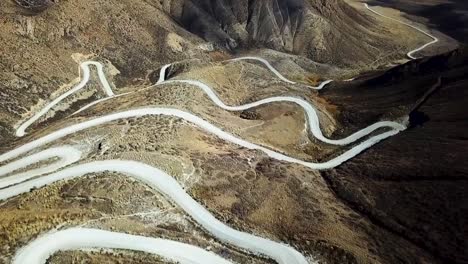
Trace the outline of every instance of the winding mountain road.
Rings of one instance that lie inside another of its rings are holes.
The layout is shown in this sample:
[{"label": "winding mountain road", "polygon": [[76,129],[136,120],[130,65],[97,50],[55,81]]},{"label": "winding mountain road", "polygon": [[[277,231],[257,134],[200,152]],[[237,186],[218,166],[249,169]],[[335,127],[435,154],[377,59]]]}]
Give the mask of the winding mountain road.
[{"label": "winding mountain road", "polygon": [[[105,161],[97,161],[66,168],[58,172],[22,183],[0,191],[0,201],[29,191],[33,188],[39,188],[50,184],[60,180],[71,179],[93,173],[108,172],[108,171],[121,173],[144,183],[163,194],[181,208],[206,230],[220,240],[233,246],[244,249],[255,254],[265,255],[282,264],[308,264],[306,260],[299,252],[288,246],[266,239],[235,230],[215,218],[209,211],[197,202],[189,195],[185,191],[175,179],[164,172],[156,168],[140,162],[123,160],[107,160]],[[91,233],[88,233],[88,240],[84,238],[78,240],[81,246],[88,247],[96,247],[98,246],[109,247],[109,241],[102,244],[96,244],[92,241],[102,241],[98,233]],[[126,237],[125,240],[120,241],[121,248],[127,247],[132,250],[136,245],[133,243],[130,235],[120,234],[121,237]],[[42,249],[49,255],[57,250],[56,247]],[[192,252],[180,252],[180,257],[185,256],[189,257]],[[74,238],[69,238],[65,240],[65,245],[60,242],[66,249],[67,243]],[[41,253],[36,251],[30,251],[32,255],[37,255]],[[203,263],[203,259],[199,259],[197,263]],[[208,258],[205,263],[210,263]],[[197,256],[191,256],[192,259]],[[37,250],[36,246],[33,250]]]},{"label": "winding mountain road", "polygon": [[316,163],[300,160],[247,141],[226,132],[199,117],[184,111],[172,108],[145,107],[143,108],[124,111],[111,114],[86,121],[63,128],[31,142],[25,144],[15,149],[0,155],[0,162],[14,158],[66,136],[86,129],[121,119],[133,118],[153,115],[162,116],[170,116],[183,119],[224,140],[249,149],[260,150],[272,158],[288,162],[300,164],[313,169],[328,169],[333,168],[354,157],[363,151],[384,139],[394,135],[405,129],[402,124],[401,129],[394,129],[372,137],[365,141],[360,143],[338,156],[328,161],[321,163]]},{"label": "winding mountain road", "polygon": [[[206,209],[190,197],[174,179],[160,170],[143,163],[134,161],[116,160],[98,161],[69,167],[81,158],[82,153],[70,146],[64,146],[47,149],[12,162],[0,168],[0,174],[5,175],[55,157],[60,159],[44,167],[23,172],[3,178],[0,182],[0,200],[4,200],[29,191],[34,188],[39,188],[60,180],[78,177],[88,174],[109,171],[118,172],[141,181],[161,192],[187,212],[200,225],[218,239],[233,246],[247,250],[253,253],[267,256],[282,264],[304,264],[308,263],[304,256],[292,248],[270,240],[234,230],[213,217]],[[335,167],[350,159],[380,141],[396,134],[406,127],[395,123],[394,129],[372,137],[365,141],[360,143],[337,157],[322,163],[316,163],[300,160],[247,141],[230,134],[202,119],[192,114],[178,109],[155,107],[144,107],[110,114],[65,127],[0,155],[0,162],[7,161],[29,153],[66,136],[113,121],[134,117],[141,117],[151,115],[171,116],[183,119],[220,138],[227,141],[249,149],[256,149],[262,151],[271,158],[299,164],[315,169],[326,169]],[[59,249],[66,249],[70,245],[77,245],[85,247],[102,247],[134,249],[136,245],[126,241],[132,241],[131,236],[127,234],[111,234],[124,237],[128,236],[129,240],[123,240],[120,245],[115,247],[99,238],[99,232],[95,233],[91,230],[88,234],[89,243],[85,238],[74,240],[69,237],[64,240],[63,248],[45,246],[41,248],[33,247],[18,252],[25,255],[18,255],[16,259],[20,259],[25,256],[32,259],[36,256],[48,256]],[[314,135],[321,135],[317,117],[312,105],[303,100],[291,97],[276,97],[240,107],[248,108],[276,101],[290,101],[301,105],[309,116],[310,125]],[[191,81],[193,85],[201,86],[214,102],[225,108],[230,108],[220,101],[211,88],[205,85]],[[343,142],[337,142],[342,144],[353,141],[374,130],[367,128]],[[89,72],[80,83],[81,88],[89,79]],[[63,170],[44,176],[34,178],[57,170],[66,166]],[[67,232],[57,233],[66,236]],[[208,256],[205,263],[210,263]],[[112,97],[108,97],[100,100],[107,100]],[[53,238],[61,238],[58,234]],[[163,78],[159,84],[164,84]]]},{"label": "winding mountain road", "polygon": [[407,53],[407,56],[411,59],[416,59],[418,58],[413,55],[416,53],[428,47],[429,46],[439,42],[438,38],[423,30],[415,26],[405,22],[385,15],[373,9],[366,3],[364,5],[368,10],[377,15],[397,22],[412,28],[425,35],[431,38],[433,40],[432,41],[421,46]]},{"label": "winding mountain road", "polygon": [[169,260],[175,261],[182,264],[230,264],[232,263],[218,256],[213,253],[194,246],[170,240],[157,238],[152,238],[108,231],[98,229],[82,228],[71,228],[46,234],[38,238],[19,251],[12,262],[14,264],[45,264],[50,256],[58,251],[75,250],[86,248],[124,249],[145,252],[155,254]]},{"label": "winding mountain road", "polygon": [[165,65],[161,68],[158,81],[157,80],[156,84],[159,84],[165,81],[166,76],[166,72],[168,68],[171,68],[169,67],[173,64],[167,64]]},{"label": "winding mountain road", "polygon": [[[50,173],[74,163],[81,159],[82,152],[76,148],[71,146],[61,146],[50,148],[45,150],[9,163],[6,165],[0,167],[0,189],[16,184],[20,183],[34,177]],[[55,159],[58,158],[58,160],[52,162],[46,166],[40,166],[39,168],[26,170],[27,171],[3,177],[8,174],[38,163],[52,159]]]},{"label": "winding mountain road", "polygon": [[[260,62],[267,66],[268,69],[280,79],[285,82],[291,84],[297,84],[297,82],[292,81],[283,76],[280,72],[275,69],[268,61],[262,58],[253,56],[247,56],[245,57],[241,57],[233,59],[227,60],[227,62],[233,62],[245,60],[251,60]],[[308,87],[312,89],[319,90],[323,89],[325,86],[334,81],[332,80],[327,80],[320,83],[319,86],[315,86],[305,85]]]},{"label": "winding mountain road", "polygon": [[[379,142],[406,129],[404,124],[388,121],[381,121],[362,129],[343,139],[330,139],[325,137],[321,130],[317,111],[312,104],[303,99],[289,96],[277,96],[238,106],[228,106],[222,102],[211,87],[197,80],[165,80],[166,72],[171,65],[167,64],[162,67],[156,85],[166,85],[180,83],[196,86],[205,92],[214,103],[221,108],[230,111],[241,111],[276,102],[289,102],[299,105],[305,112],[309,133],[321,141],[329,144],[342,145],[352,144],[380,128],[390,128],[385,132],[372,136],[329,161],[318,163],[301,160],[247,141],[229,133],[190,113],[178,109],[158,107],[145,107],[109,114],[63,128],[0,155],[0,162],[11,161],[0,168],[0,200],[5,200],[29,191],[34,188],[39,188],[61,180],[71,179],[97,173],[112,171],[131,177],[144,183],[163,194],[180,207],[208,232],[221,241],[258,255],[266,256],[281,264],[305,264],[309,263],[304,256],[292,247],[264,238],[235,230],[218,220],[205,208],[194,200],[173,177],[156,168],[141,162],[124,160],[113,160],[97,161],[73,165],[82,159],[83,153],[77,146],[62,146],[52,147],[33,153],[46,145],[72,134],[110,122],[122,119],[155,115],[176,117],[185,120],[210,133],[228,142],[250,149],[260,150],[270,157],[275,159],[298,164],[314,169],[329,169],[338,166]],[[88,248],[126,249],[156,254],[168,259],[182,263],[232,263],[208,251],[198,247],[170,240],[146,237],[87,228],[71,228],[42,235],[17,252],[13,260],[14,264],[26,263],[44,264],[51,255],[60,250],[72,250]],[[90,66],[95,66],[104,92],[108,97],[92,102],[74,113],[75,115],[101,102],[129,94],[114,94],[99,62],[90,61],[80,64],[83,73],[82,79],[78,85],[52,101],[32,117],[19,126],[16,132],[17,137],[24,136],[27,128],[43,116],[62,100],[83,88],[90,79]],[[408,57],[415,59],[415,53],[437,42],[437,38],[414,26],[378,13],[365,4],[366,8],[380,16],[395,20],[417,30],[434,40],[408,53]],[[281,80],[287,83],[297,84],[282,75],[266,60],[256,57],[241,57],[229,61],[251,60],[261,62]],[[308,86],[313,89],[321,89],[333,81],[327,80],[316,87]],[[42,162],[48,162],[47,165],[30,168]]]},{"label": "winding mountain road", "polygon": [[92,65],[96,67],[99,79],[103,89],[107,96],[111,97],[114,96],[114,93],[104,73],[102,64],[98,62],[92,61],[87,61],[80,64],[80,68],[83,73],[82,79],[78,85],[56,98],[35,114],[29,119],[20,125],[16,130],[16,136],[21,137],[25,135],[25,130],[31,125],[43,116],[49,111],[56,105],[64,99],[69,96],[75,93],[85,87],[89,80],[90,76],[90,66]]},{"label": "winding mountain road", "polygon": [[345,138],[341,139],[329,139],[324,136],[320,127],[320,123],[317,111],[314,106],[305,100],[297,97],[285,96],[280,96],[270,97],[265,99],[239,106],[229,106],[223,103],[211,87],[199,81],[191,80],[171,80],[162,82],[157,85],[183,83],[191,85],[199,88],[206,93],[213,103],[214,103],[221,108],[230,111],[242,111],[277,102],[290,102],[299,105],[305,112],[308,130],[314,137],[323,142],[334,145],[347,145],[360,139],[381,128],[389,128],[393,130],[401,131],[406,129],[406,127],[400,123],[389,121],[383,121],[377,122],[365,128],[360,130]]}]

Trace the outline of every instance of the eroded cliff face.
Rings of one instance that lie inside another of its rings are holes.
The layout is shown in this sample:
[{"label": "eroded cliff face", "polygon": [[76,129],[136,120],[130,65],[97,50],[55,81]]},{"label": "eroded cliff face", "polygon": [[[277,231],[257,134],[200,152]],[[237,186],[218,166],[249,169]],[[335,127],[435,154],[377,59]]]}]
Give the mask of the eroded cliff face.
[{"label": "eroded cliff face", "polygon": [[[299,55],[297,58],[320,61],[332,66],[348,66],[356,69],[377,58],[381,50],[394,50],[391,44],[385,44],[378,35],[362,31],[374,25],[369,22],[370,17],[355,10],[340,0],[327,1],[297,0],[278,1],[274,0],[209,1],[205,0],[107,0],[60,1],[44,0],[10,0],[0,2],[0,64],[3,70],[0,74],[0,98],[4,102],[0,107],[1,121],[7,129],[3,133],[11,134],[11,127],[34,107],[47,101],[62,85],[74,83],[77,73],[75,54],[81,54],[81,58],[100,58],[113,64],[121,73],[115,77],[119,87],[131,83],[142,83],[148,72],[159,68],[162,64],[190,59],[200,59],[204,61],[222,58],[210,56],[210,52],[249,52],[251,47],[262,49],[266,47]],[[306,75],[302,69],[294,70],[299,75]],[[316,67],[304,67],[308,71],[312,70],[316,73]],[[394,53],[398,58],[403,54]],[[392,60],[391,55],[384,59]]]},{"label": "eroded cliff face", "polygon": [[[228,49],[234,50],[240,47],[265,47],[302,55],[321,62],[332,61],[340,65],[349,65],[356,61],[368,61],[372,56],[368,50],[368,46],[391,46],[391,43],[383,41],[378,38],[371,38],[365,37],[370,33],[365,29],[373,26],[369,17],[361,14],[342,0],[323,1],[313,0],[242,0],[238,1],[228,0],[171,0],[166,5],[171,16],[192,33]],[[352,58],[347,55],[353,54]]]},{"label": "eroded cliff face", "polygon": [[[248,45],[252,43],[260,43],[269,45],[273,48],[280,49],[293,50],[293,40],[296,33],[303,24],[304,17],[307,11],[303,0],[287,1],[278,1],[274,0],[262,1],[219,1],[195,0],[193,1],[185,1],[185,5],[184,12],[180,18],[182,22],[188,29],[201,36],[221,43],[225,43],[229,48],[235,48],[239,45]],[[193,21],[207,21],[206,25],[198,25]],[[212,32],[215,27],[214,34],[205,34],[205,32]]]}]

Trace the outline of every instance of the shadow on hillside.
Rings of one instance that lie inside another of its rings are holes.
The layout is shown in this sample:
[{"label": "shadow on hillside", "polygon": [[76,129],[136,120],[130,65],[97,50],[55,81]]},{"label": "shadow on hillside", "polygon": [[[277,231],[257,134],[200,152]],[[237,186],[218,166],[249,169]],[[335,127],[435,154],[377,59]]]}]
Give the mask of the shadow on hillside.
[{"label": "shadow on hillside", "polygon": [[468,1],[464,0],[450,0],[446,3],[438,4],[436,3],[432,4],[428,3],[422,4],[418,1],[412,0],[370,0],[368,5],[375,5],[394,8],[402,11],[410,15],[420,16],[428,19],[430,26],[431,27],[435,28],[461,42],[468,43]]}]

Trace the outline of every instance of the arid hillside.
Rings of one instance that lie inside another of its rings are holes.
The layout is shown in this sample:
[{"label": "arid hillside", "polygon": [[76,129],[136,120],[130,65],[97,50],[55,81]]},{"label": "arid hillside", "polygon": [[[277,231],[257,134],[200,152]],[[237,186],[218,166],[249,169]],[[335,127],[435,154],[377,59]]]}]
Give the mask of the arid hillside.
[{"label": "arid hillside", "polygon": [[461,42],[468,43],[468,2],[464,0],[427,0],[423,2],[416,0],[374,0],[369,2],[372,4],[399,9],[406,13],[408,18],[411,19],[420,18],[417,20],[425,19],[425,23],[444,32],[446,34],[456,39]]},{"label": "arid hillside", "polygon": [[[202,0],[180,0],[171,2],[171,8],[174,2],[181,2],[182,10],[170,8],[170,14],[188,30],[205,39],[233,50],[251,47],[265,47],[302,55],[316,61],[348,66],[373,60],[377,53],[369,47],[385,50],[395,49],[398,44],[394,41],[390,41],[382,34],[374,34],[378,29],[372,18],[359,12],[341,0],[324,1],[312,0],[292,0],[240,1],[218,0],[214,1]],[[346,54],[353,54],[352,58]]]},{"label": "arid hillside", "polygon": [[63,263],[140,263],[251,264],[309,264],[468,263],[466,235],[468,224],[468,166],[466,161],[468,121],[468,50],[466,45],[451,51],[458,43],[419,17],[416,23],[407,14],[384,6],[369,7],[357,0],[17,0],[0,2],[0,263],[24,264]]},{"label": "arid hillside", "polygon": [[[97,58],[112,64],[120,73],[114,73],[116,87],[145,84],[148,73],[156,71],[165,63],[190,59],[209,61],[227,58],[234,53],[242,53],[252,47],[260,49],[272,48],[282,52],[290,52],[299,57],[293,63],[301,59],[296,75],[316,74],[314,61],[355,71],[375,68],[403,58],[406,51],[426,40],[406,27],[400,27],[388,34],[390,28],[396,26],[361,10],[356,10],[342,1],[204,1],[200,0],[130,1],[101,1],[97,0],[75,1],[18,0],[0,2],[0,65],[3,69],[0,73],[1,96],[0,114],[4,129],[10,129],[34,107],[38,107],[59,91],[65,90],[77,81],[78,70],[76,63],[87,58]],[[290,60],[290,55],[277,53],[272,59]]]}]

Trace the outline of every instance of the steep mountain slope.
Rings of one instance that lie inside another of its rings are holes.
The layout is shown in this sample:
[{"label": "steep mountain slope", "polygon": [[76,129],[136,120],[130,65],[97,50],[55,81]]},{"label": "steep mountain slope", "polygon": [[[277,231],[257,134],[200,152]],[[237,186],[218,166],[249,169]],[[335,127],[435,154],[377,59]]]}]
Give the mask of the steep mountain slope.
[{"label": "steep mountain slope", "polygon": [[[303,61],[308,58],[334,66],[348,66],[352,69],[373,68],[401,58],[413,45],[402,47],[398,40],[408,40],[408,33],[416,41],[424,41],[410,29],[405,28],[388,34],[388,25],[381,20],[353,9],[341,0],[327,1],[225,1],[180,0],[112,1],[89,0],[78,1],[18,0],[0,2],[0,65],[3,69],[0,73],[0,97],[3,103],[0,107],[0,116],[5,137],[20,120],[41,106],[58,92],[65,90],[76,82],[77,71],[76,62],[91,58],[97,58],[114,66],[121,74],[114,73],[117,86],[145,83],[148,72],[157,70],[165,63],[190,59],[199,59],[203,61],[217,60],[229,57],[223,54],[225,47],[237,47],[236,52],[241,52],[248,47],[262,48],[267,47],[294,53]],[[312,61],[296,67],[298,76],[316,73]],[[102,94],[92,92],[81,99],[100,98]],[[282,59],[286,62],[292,56],[286,55]],[[279,52],[273,59],[282,58]],[[286,63],[294,66],[295,61]]]},{"label": "steep mountain slope", "polygon": [[264,1],[198,0],[179,0],[170,2],[181,2],[182,10],[171,9],[171,15],[187,29],[207,40],[214,42],[231,49],[244,48],[254,46],[266,47],[302,55],[317,61],[331,63],[337,65],[352,65],[358,62],[368,62],[374,60],[378,53],[370,47],[374,47],[383,50],[391,50],[396,48],[397,43],[388,39],[383,35],[372,34],[372,30],[379,30],[370,16],[360,13],[341,0],[322,1],[314,0],[268,0]]},{"label": "steep mountain slope", "polygon": [[[401,259],[411,262],[436,262],[432,255],[403,238],[377,225],[336,197],[318,171],[299,164],[277,159],[258,149],[245,148],[222,139],[184,119],[163,115],[149,115],[122,119],[98,125],[67,135],[34,150],[36,154],[54,147],[74,147],[83,154],[77,164],[70,165],[67,169],[91,163],[128,160],[141,162],[159,168],[169,174],[181,184],[186,192],[222,222],[235,229],[289,245],[300,252],[312,263],[314,259],[330,263],[394,263]],[[149,237],[157,237],[180,241],[203,248],[208,248],[216,254],[239,263],[271,263],[271,260],[252,255],[214,239],[212,234],[194,223],[179,206],[175,206],[168,197],[158,190],[123,173],[100,171],[83,176],[26,189],[24,193],[11,197],[13,191],[8,188],[0,190],[0,197],[10,197],[0,206],[2,230],[0,254],[8,264],[19,249],[58,225],[65,230],[72,227],[81,226]],[[180,83],[167,83],[151,88],[140,87],[119,92],[135,91],[96,104],[74,115],[73,112],[84,106],[85,102],[70,106],[64,99],[56,108],[66,108],[64,117],[51,119],[28,129],[26,137],[13,139],[0,146],[3,160],[5,154],[39,138],[107,115],[148,107],[165,107],[190,112],[214,125],[243,139],[299,159],[320,163],[333,159],[356,145],[339,146],[322,143],[304,130],[304,110],[290,102],[278,102],[242,111],[229,111],[221,109],[196,86]],[[291,84],[278,79],[261,63],[241,62],[196,63],[169,74],[170,80],[198,80],[210,85],[227,105],[237,105],[279,95],[300,97],[314,105],[320,118],[320,126],[327,138],[348,128],[335,120],[340,112],[310,87],[300,84]],[[145,255],[120,251],[110,254],[70,251],[56,253],[52,258],[57,264],[67,259],[86,259],[93,264],[106,257],[114,261],[144,260]],[[366,123],[352,132],[378,121],[395,119],[364,115],[356,117],[357,122]],[[129,165],[124,167],[138,173],[141,169]],[[41,181],[49,177],[44,175],[31,181]],[[57,160],[45,160],[41,165],[48,165]],[[150,179],[159,180],[161,175],[151,175]],[[399,105],[393,105],[389,111],[398,110]],[[336,83],[326,89],[335,89]],[[380,114],[388,113],[386,108]]]},{"label": "steep mountain slope", "polygon": [[[11,263],[32,244],[50,250],[50,263],[81,261],[92,263],[112,262],[169,263],[149,250],[131,251],[137,237],[177,241],[235,263],[268,264],[341,263],[446,263],[465,262],[466,203],[466,114],[467,50],[463,49],[431,58],[413,61],[391,69],[367,73],[353,81],[334,81],[318,91],[321,81],[349,75],[350,70],[375,69],[401,58],[410,50],[427,41],[405,25],[395,29],[394,24],[380,23],[379,18],[356,10],[340,0],[211,0],[86,0],[80,1],[17,0],[0,2],[0,200],[0,262]],[[82,251],[70,242],[79,239],[84,248],[105,237],[93,233],[92,229],[121,234],[120,239],[108,241],[108,245],[124,244],[123,248],[106,251]],[[77,231],[45,244],[39,239],[68,230]],[[19,134],[17,128],[44,109],[45,113]],[[80,90],[65,97],[47,110],[49,103],[81,85]],[[228,60],[244,55],[265,57],[266,62],[260,59]],[[180,250],[174,254],[180,257],[193,256],[191,251]],[[367,128],[386,123],[375,130]]]},{"label": "steep mountain slope", "polygon": [[[468,2],[463,0],[452,0],[448,1],[442,0],[430,0],[426,1],[422,4],[420,1],[414,0],[372,0],[371,4],[395,8],[404,11],[410,19],[414,19],[417,16],[424,17],[431,26],[440,30],[461,42],[468,43]],[[442,10],[445,12],[440,12]]]},{"label": "steep mountain slope", "polygon": [[[409,113],[411,126],[407,132],[390,139],[337,169],[323,173],[336,194],[381,227],[401,236],[436,256],[441,263],[466,263],[468,259],[466,238],[468,222],[468,196],[466,192],[468,185],[468,166],[466,161],[468,149],[468,140],[466,136],[468,129],[468,115],[466,111],[468,100],[468,47],[431,58],[408,63],[372,77],[365,77],[354,85],[324,91],[323,95],[332,102],[339,104],[347,114],[342,116],[342,120],[356,120],[356,116],[370,116],[380,115],[383,109],[398,105],[400,113]],[[360,93],[359,100],[354,97],[355,93]]]}]

